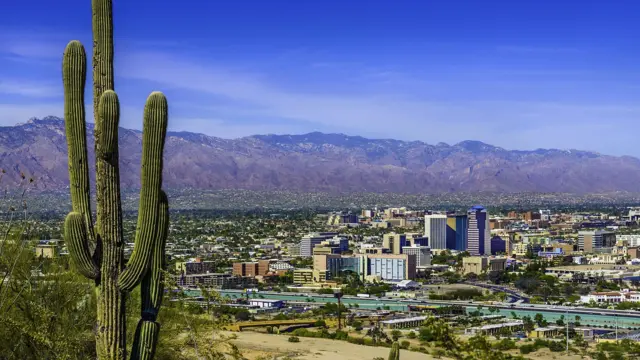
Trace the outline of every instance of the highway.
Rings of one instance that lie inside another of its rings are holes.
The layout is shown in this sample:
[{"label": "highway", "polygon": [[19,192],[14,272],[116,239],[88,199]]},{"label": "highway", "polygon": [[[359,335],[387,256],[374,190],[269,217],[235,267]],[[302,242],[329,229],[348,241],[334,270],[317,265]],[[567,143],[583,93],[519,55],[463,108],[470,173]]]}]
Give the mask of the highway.
[{"label": "highway", "polygon": [[[448,301],[432,300],[423,298],[417,299],[408,299],[367,297],[343,296],[342,303],[346,306],[358,306],[363,309],[373,309],[387,307],[391,310],[402,311],[408,311],[408,305],[446,306],[451,305],[459,305],[464,307],[469,311],[480,311],[489,315],[488,308],[498,308],[501,314],[509,317],[514,314],[519,317],[528,316],[533,318],[535,314],[540,313],[550,322],[557,320],[562,316],[568,315],[572,320],[576,315],[580,316],[583,324],[607,325],[611,326],[619,322],[619,327],[640,327],[640,312],[629,310],[596,309],[583,307],[555,306],[524,303],[456,301]],[[278,299],[287,302],[309,302],[319,305],[330,302],[336,302],[335,298],[331,295],[308,293],[282,293],[265,291],[252,294],[251,297],[262,297],[266,299]],[[245,297],[247,295],[241,290],[219,290],[219,293],[232,299]],[[187,291],[194,296],[199,296],[199,290]]]}]

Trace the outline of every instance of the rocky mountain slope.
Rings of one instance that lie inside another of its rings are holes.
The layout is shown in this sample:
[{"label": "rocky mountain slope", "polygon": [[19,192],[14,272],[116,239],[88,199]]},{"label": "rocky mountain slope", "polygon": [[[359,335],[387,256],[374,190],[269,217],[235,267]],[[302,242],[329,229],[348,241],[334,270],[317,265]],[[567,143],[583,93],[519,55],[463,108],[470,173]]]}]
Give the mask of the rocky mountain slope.
[{"label": "rocky mountain slope", "polygon": [[[231,140],[184,132],[168,134],[165,155],[165,188],[281,190],[340,192],[383,192],[430,193],[463,191],[528,192],[569,192],[576,193],[622,191],[640,192],[640,160],[632,157],[613,157],[585,151],[562,150],[511,151],[475,141],[466,141],[453,145],[393,140],[378,140],[335,134],[311,133],[303,135],[258,135]],[[21,172],[36,179],[38,189],[45,190],[65,189],[68,184],[66,145],[63,121],[53,116],[10,127],[0,127],[0,167],[7,171],[3,183],[17,181]],[[141,132],[132,130],[120,129],[121,178],[124,189],[138,187],[141,149]],[[90,148],[94,144],[90,135]]]}]

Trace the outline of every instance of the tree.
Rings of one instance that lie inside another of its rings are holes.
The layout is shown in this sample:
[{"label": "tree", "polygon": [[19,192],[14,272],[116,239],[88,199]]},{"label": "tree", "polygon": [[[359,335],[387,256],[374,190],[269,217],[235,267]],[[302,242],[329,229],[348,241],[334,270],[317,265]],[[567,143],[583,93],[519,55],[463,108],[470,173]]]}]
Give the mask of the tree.
[{"label": "tree", "polygon": [[97,289],[97,355],[99,359],[126,359],[126,294],[141,283],[141,314],[132,348],[132,358],[153,358],[160,325],[156,321],[163,294],[163,273],[165,258],[164,248],[168,230],[168,199],[161,189],[162,183],[163,154],[168,118],[167,100],[162,93],[156,92],[150,95],[145,106],[142,141],[141,190],[134,250],[125,266],[120,186],[118,146],[119,100],[114,90],[112,0],[94,0],[92,4],[93,20],[93,105],[95,124],[95,135],[97,220],[94,226],[91,209],[88,158],[84,104],[84,91],[86,76],[86,53],[80,41],[71,41],[66,47],[63,58],[64,103],[72,211],[65,219],[65,240],[71,256],[80,273],[95,281]]},{"label": "tree", "polygon": [[583,272],[576,272],[572,274],[572,281],[578,283],[579,283],[583,282],[585,277]]},{"label": "tree", "polygon": [[536,313],[534,317],[534,320],[537,325],[537,326],[542,327],[547,326],[547,321],[545,320],[543,315],[539,313]]},{"label": "tree", "polygon": [[424,342],[428,342],[435,341],[440,347],[454,351],[458,349],[458,341],[455,336],[453,331],[444,320],[433,317],[428,317],[425,321],[420,329],[418,336],[419,339]]},{"label": "tree", "polygon": [[500,335],[504,337],[508,338],[512,336],[512,332],[510,328],[506,327],[502,327],[500,330]]},{"label": "tree", "polygon": [[588,347],[588,344],[584,339],[583,335],[580,333],[576,333],[573,339],[573,344],[577,347],[584,350],[585,349]]},{"label": "tree", "polygon": [[489,272],[488,273],[488,280],[495,284],[509,283],[509,278],[508,274],[504,271],[491,271]]},{"label": "tree", "polygon": [[[0,359],[86,359],[95,358],[95,339],[92,333],[95,322],[95,314],[96,296],[91,290],[92,285],[81,275],[64,270],[68,265],[65,258],[46,259],[35,257],[35,250],[31,242],[23,237],[31,232],[20,221],[14,236],[6,233],[14,233],[15,224],[2,222],[2,234],[0,240]],[[37,278],[33,276],[38,269],[42,269],[42,278]]]},{"label": "tree", "polygon": [[[529,332],[533,331],[535,327],[535,323],[531,318],[530,316],[523,316],[522,321],[523,319],[523,326],[525,331]],[[536,314],[539,315],[541,314]]]},{"label": "tree", "polygon": [[367,332],[365,336],[367,336],[371,337],[374,344],[378,344],[377,343],[382,340],[386,341],[390,341],[387,335],[380,327],[376,326],[370,328]]}]

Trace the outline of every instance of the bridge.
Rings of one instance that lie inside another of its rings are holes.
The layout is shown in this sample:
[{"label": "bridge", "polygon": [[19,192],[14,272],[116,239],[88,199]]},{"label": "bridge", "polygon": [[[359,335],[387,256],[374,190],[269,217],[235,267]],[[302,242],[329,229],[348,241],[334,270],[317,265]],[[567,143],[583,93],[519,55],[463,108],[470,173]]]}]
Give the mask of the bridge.
[{"label": "bridge", "polygon": [[[239,332],[243,330],[243,329],[259,327],[275,327],[288,326],[286,327],[295,326],[311,326],[322,319],[300,319],[296,320],[276,320],[254,321],[239,322],[226,326],[225,330],[231,331],[235,331]],[[329,326],[335,326],[338,320],[328,319],[323,321]]]}]

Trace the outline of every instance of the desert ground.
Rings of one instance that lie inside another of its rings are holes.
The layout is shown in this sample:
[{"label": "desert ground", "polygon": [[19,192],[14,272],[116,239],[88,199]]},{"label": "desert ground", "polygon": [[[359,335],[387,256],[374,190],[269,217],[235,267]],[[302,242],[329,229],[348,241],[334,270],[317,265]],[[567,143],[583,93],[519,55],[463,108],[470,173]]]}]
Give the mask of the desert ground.
[{"label": "desert ground", "polygon": [[[388,356],[389,348],[375,347],[352,344],[345,341],[339,341],[327,339],[299,337],[300,342],[294,343],[288,341],[289,335],[277,335],[246,331],[238,333],[225,333],[225,335],[234,335],[238,337],[233,342],[248,360],[269,359],[283,359],[287,358],[299,360],[372,360],[379,357],[386,359]],[[568,355],[564,352],[558,353],[551,352],[547,349],[542,349],[534,353],[524,355],[525,358],[539,360],[578,360],[584,358],[576,354]],[[432,355],[401,350],[401,360],[416,360],[435,359]],[[509,352],[514,355],[520,355],[517,349]],[[441,356],[440,360],[447,360]]]},{"label": "desert ground", "polygon": [[[239,337],[233,341],[240,349],[245,357],[251,360],[262,358],[272,359],[275,355],[279,358],[289,357],[294,359],[309,360],[372,360],[377,357],[388,358],[389,349],[352,344],[345,341],[338,341],[326,339],[300,337],[300,343],[288,342],[289,335],[275,335],[252,332],[233,333]],[[434,359],[429,355],[401,350],[401,360],[417,360]]]}]

